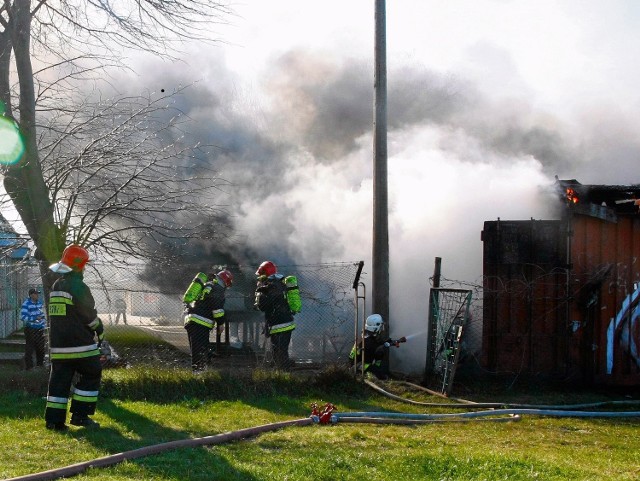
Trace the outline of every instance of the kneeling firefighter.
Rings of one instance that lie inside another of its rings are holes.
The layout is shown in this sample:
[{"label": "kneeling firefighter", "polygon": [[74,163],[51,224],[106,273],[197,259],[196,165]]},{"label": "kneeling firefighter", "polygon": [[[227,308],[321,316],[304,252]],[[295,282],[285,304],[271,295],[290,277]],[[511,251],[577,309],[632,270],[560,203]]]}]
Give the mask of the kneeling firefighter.
[{"label": "kneeling firefighter", "polygon": [[198,273],[183,296],[183,300],[185,304],[184,325],[188,335],[191,357],[192,370],[197,373],[205,369],[208,361],[210,331],[217,325],[222,327],[225,313],[224,309],[226,289],[233,285],[233,275],[226,269],[217,273],[213,273],[208,277],[203,273]]},{"label": "kneeling firefighter", "polygon": [[46,428],[60,431],[68,429],[65,423],[70,391],[74,377],[77,376],[71,399],[71,424],[86,427],[96,427],[100,425],[88,416],[94,415],[100,387],[102,368],[100,357],[100,346],[104,337],[102,320],[97,316],[94,299],[89,288],[83,281],[83,272],[89,257],[87,250],[79,245],[70,245],[64,250],[60,261],[50,266],[50,270],[63,275],[53,285],[50,293],[48,310],[50,323],[49,337],[51,368],[48,390],[45,416]]},{"label": "kneeling firefighter", "polygon": [[[407,341],[405,337],[395,340],[389,338],[383,339],[381,335],[384,322],[382,318],[379,314],[372,314],[365,319],[364,335],[363,339],[356,342],[351,351],[349,357],[350,363],[364,369],[364,372],[370,372],[380,379],[386,379],[389,374],[383,369],[382,362],[386,349],[392,346],[399,347],[399,344]],[[361,365],[364,351],[364,366]]]}]

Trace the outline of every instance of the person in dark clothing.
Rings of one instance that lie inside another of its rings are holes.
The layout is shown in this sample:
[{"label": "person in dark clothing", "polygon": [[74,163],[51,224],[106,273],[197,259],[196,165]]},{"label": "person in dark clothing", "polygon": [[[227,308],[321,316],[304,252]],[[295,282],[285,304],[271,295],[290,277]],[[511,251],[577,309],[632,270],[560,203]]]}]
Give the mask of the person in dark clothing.
[{"label": "person in dark clothing", "polygon": [[265,314],[265,334],[270,340],[274,363],[277,368],[286,370],[291,368],[293,363],[289,357],[288,351],[292,333],[296,326],[286,295],[286,288],[283,275],[278,273],[276,265],[270,261],[264,261],[256,271],[257,285],[254,306]]},{"label": "person in dark clothing", "polygon": [[[52,286],[49,299],[49,341],[51,361],[51,372],[49,382],[45,414],[46,428],[61,431],[68,429],[65,423],[70,392],[72,393],[70,411],[72,425],[90,428],[100,427],[98,423],[88,416],[94,415],[101,381],[102,367],[100,360],[100,345],[104,337],[102,320],[97,316],[94,299],[90,290],[83,280],[84,268],[90,257],[86,249],[78,245],[70,245],[63,252],[62,259],[57,263],[50,266],[51,270],[62,275]],[[77,380],[72,390],[73,380],[77,375]]]},{"label": "person in dark clothing", "polygon": [[33,358],[35,353],[36,362],[36,366],[40,367],[44,365],[45,349],[46,319],[43,310],[43,305],[39,298],[39,292],[36,288],[29,289],[29,296],[23,303],[21,307],[21,319],[24,324],[25,346],[25,370],[32,370],[34,366]]},{"label": "person in dark clothing", "polygon": [[[382,364],[386,349],[392,346],[399,347],[399,343],[407,341],[404,337],[394,341],[390,338],[384,339],[381,335],[384,322],[382,318],[379,314],[372,314],[366,318],[363,339],[355,343],[349,355],[350,363],[356,366],[358,370],[363,369],[365,373],[371,373],[381,380],[387,379],[388,375]],[[364,365],[362,363],[364,356]]]},{"label": "person in dark clothing", "polygon": [[[195,300],[187,304],[184,315],[184,326],[188,335],[191,358],[192,369],[194,373],[199,373],[206,369],[209,351],[209,338],[210,332],[217,324],[218,328],[224,325],[224,310],[226,289],[232,286],[233,278],[231,272],[225,269],[216,274],[209,276],[211,280],[201,283],[201,287],[195,296]],[[187,292],[182,300],[186,300]]]}]

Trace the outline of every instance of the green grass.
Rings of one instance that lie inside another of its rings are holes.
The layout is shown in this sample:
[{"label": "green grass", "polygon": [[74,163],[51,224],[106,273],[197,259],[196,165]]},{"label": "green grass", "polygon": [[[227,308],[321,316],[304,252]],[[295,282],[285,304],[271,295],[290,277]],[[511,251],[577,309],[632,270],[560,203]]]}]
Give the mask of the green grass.
[{"label": "green grass", "polygon": [[[260,435],[256,438],[216,446],[175,450],[86,472],[74,479],[226,479],[250,480],[269,479],[313,480],[356,479],[565,479],[640,479],[640,443],[637,439],[638,419],[574,419],[525,416],[521,422],[508,423],[474,422],[406,426],[354,424],[294,427]],[[336,404],[340,411],[460,412],[443,408],[420,408],[376,395],[341,370],[328,370],[320,374],[218,371],[195,377],[188,371],[146,366],[105,371],[97,418],[104,426],[96,433],[73,428],[67,435],[44,430],[42,416],[47,379],[44,371],[25,372],[9,367],[0,369],[0,442],[5,448],[0,455],[0,477],[7,478],[64,466],[157,443],[204,436],[280,421],[308,417],[311,402]],[[110,333],[109,340],[116,349],[137,361],[154,361],[161,367],[178,355],[172,347],[138,329],[124,327]],[[529,386],[506,393],[471,385],[476,401],[502,401],[552,404],[609,400],[601,394],[588,392],[545,391],[543,395],[531,396],[540,386]],[[442,402],[399,384],[391,384],[395,392],[425,402]]]},{"label": "green grass", "polygon": [[[73,478],[79,480],[387,480],[636,480],[640,478],[640,423],[638,419],[583,419],[524,416],[520,422],[501,423],[472,421],[464,423],[446,422],[412,426],[344,423],[285,428],[245,440],[207,447],[185,448],[128,461],[111,467],[91,469]],[[133,449],[174,440],[202,437],[281,421],[309,417],[311,402],[335,404],[340,412],[359,411],[388,411],[417,413],[457,412],[461,410],[415,406],[380,396],[338,369],[317,374],[258,371],[244,373],[211,372],[195,377],[185,370],[143,369],[105,370],[102,394],[95,418],[102,424],[101,430],[87,431],[73,427],[65,435],[45,430],[43,416],[46,375],[43,371],[27,373],[8,367],[0,369],[0,480],[69,465]],[[415,391],[410,397],[427,402],[444,401]],[[399,392],[407,388],[390,382],[389,389]],[[585,397],[581,395],[562,402],[582,402]]]}]

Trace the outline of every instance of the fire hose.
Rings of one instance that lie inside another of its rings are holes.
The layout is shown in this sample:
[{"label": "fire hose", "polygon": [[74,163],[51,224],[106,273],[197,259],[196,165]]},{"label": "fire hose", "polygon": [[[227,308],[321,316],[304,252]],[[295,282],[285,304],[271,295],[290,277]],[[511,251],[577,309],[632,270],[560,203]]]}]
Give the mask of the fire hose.
[{"label": "fire hose", "polygon": [[[447,421],[461,422],[461,419],[455,419],[441,415],[434,415],[428,418],[423,415],[413,415],[399,416],[393,413],[335,413],[336,407],[330,403],[321,408],[315,403],[313,403],[311,417],[268,424],[239,430],[216,435],[168,442],[144,447],[99,458],[63,467],[8,479],[5,481],[41,481],[50,480],[77,475],[91,468],[107,467],[115,465],[125,461],[152,455],[175,449],[216,445],[251,437],[264,433],[292,426],[305,426],[315,424],[334,424],[338,422],[385,424],[421,424]],[[485,420],[506,421],[520,420],[518,416],[509,418],[491,419]]]},{"label": "fire hose", "polygon": [[314,424],[312,417],[280,422],[253,427],[211,436],[174,441],[148,446],[87,461],[60,468],[53,469],[37,473],[11,478],[7,481],[36,481],[50,480],[79,474],[90,468],[111,466],[125,461],[180,448],[216,445],[251,437],[263,433],[272,431],[291,426],[302,426]]},{"label": "fire hose", "polygon": [[388,424],[421,424],[432,423],[482,421],[503,422],[520,421],[520,414],[531,414],[545,416],[568,417],[640,417],[640,412],[593,412],[535,409],[493,409],[485,411],[472,411],[460,413],[434,414],[424,414],[381,412],[336,412],[336,407],[330,403],[321,408],[314,402],[310,417],[273,423],[205,437],[173,441],[144,447],[67,466],[8,479],[7,481],[38,481],[51,480],[79,474],[90,468],[106,467],[130,460],[181,448],[217,445],[246,438],[292,426],[305,426],[314,424],[359,423]]},{"label": "fire hose", "polygon": [[[460,421],[469,418],[475,419],[491,416],[490,421],[509,421],[520,420],[520,415],[525,414],[552,417],[587,417],[591,418],[598,417],[616,418],[625,417],[640,417],[640,411],[624,412],[613,412],[537,409],[492,409],[484,411],[471,411],[460,413],[432,414],[399,413],[393,412],[360,412],[334,413],[335,406],[328,402],[319,416],[313,416],[322,424],[342,422],[356,422],[407,423],[416,424],[424,422],[430,422],[448,420]],[[505,415],[512,416],[507,418],[495,417]],[[314,407],[314,414],[318,409]]]},{"label": "fire hose", "polygon": [[[640,400],[623,400],[564,405],[549,405],[527,404],[503,402],[495,403],[478,403],[471,401],[460,399],[455,399],[459,403],[434,403],[424,402],[407,399],[389,392],[372,382],[365,379],[363,382],[378,392],[392,399],[409,404],[432,407],[461,408],[503,408],[524,409],[549,411],[563,411],[567,412],[575,410],[608,406],[627,406],[640,405]],[[405,382],[401,382],[416,388],[419,388],[435,395],[439,395],[423,387]],[[634,411],[621,413],[616,411],[614,413],[630,415],[628,417],[633,417],[637,416]],[[621,417],[619,416],[601,416],[604,417]],[[599,413],[606,414],[605,412],[597,412]]]}]

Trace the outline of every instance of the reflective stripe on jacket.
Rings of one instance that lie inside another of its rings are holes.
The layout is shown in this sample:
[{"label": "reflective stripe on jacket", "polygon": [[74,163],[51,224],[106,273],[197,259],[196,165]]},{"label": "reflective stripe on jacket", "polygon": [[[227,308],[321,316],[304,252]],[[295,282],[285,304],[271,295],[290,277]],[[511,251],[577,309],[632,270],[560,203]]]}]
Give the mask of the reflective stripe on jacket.
[{"label": "reflective stripe on jacket", "polygon": [[100,355],[100,351],[96,342],[92,344],[84,346],[70,347],[66,348],[54,347],[50,349],[51,360],[55,360],[76,359]]},{"label": "reflective stripe on jacket", "polygon": [[269,334],[271,335],[289,331],[294,330],[296,326],[295,322],[292,321],[287,323],[277,324],[269,326]]},{"label": "reflective stripe on jacket", "polygon": [[70,272],[59,279],[53,284],[49,299],[49,315],[50,329],[49,333],[51,360],[67,360],[84,358],[101,355],[96,342],[96,336],[100,341],[103,337],[103,326],[95,308],[95,302],[89,288],[83,281],[82,274],[77,272]]},{"label": "reflective stripe on jacket", "polygon": [[284,276],[280,274],[274,274],[258,282],[255,299],[255,306],[265,314],[265,319],[269,335],[290,331],[295,329],[296,325],[286,297],[286,287],[284,283]]},{"label": "reflective stripe on jacket", "polygon": [[198,300],[194,301],[192,305],[188,308],[184,318],[184,322],[185,326],[191,322],[202,325],[211,329],[220,321],[224,318],[225,313],[224,308],[225,301],[226,287],[216,278],[204,284],[203,290]]},{"label": "reflective stripe on jacket", "polygon": [[186,314],[184,318],[184,323],[185,325],[191,322],[202,325],[208,328],[208,329],[212,329],[215,325],[215,321],[199,315],[195,314]]}]

